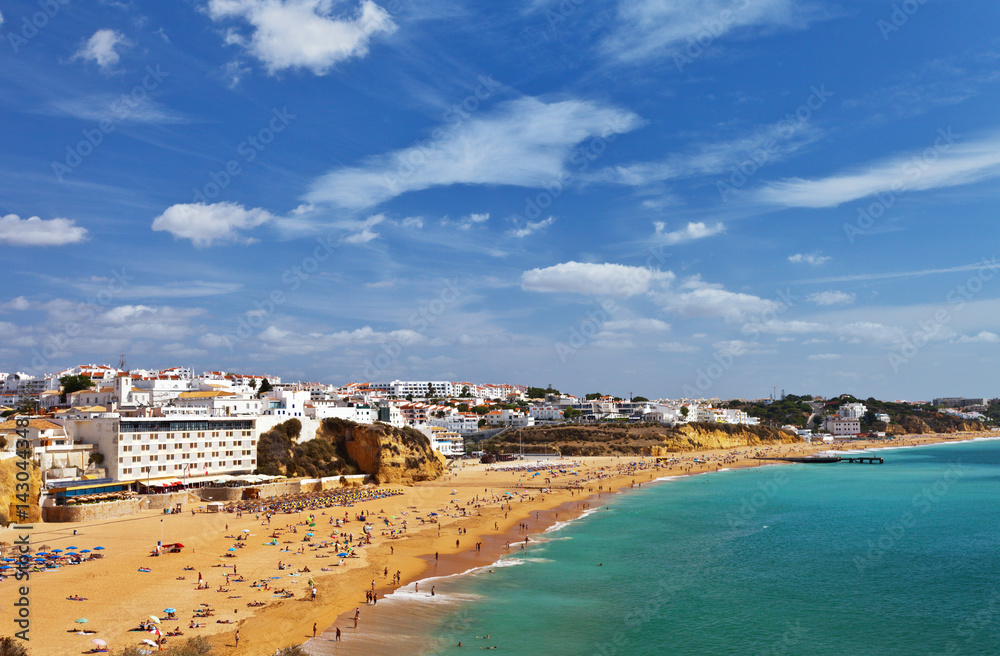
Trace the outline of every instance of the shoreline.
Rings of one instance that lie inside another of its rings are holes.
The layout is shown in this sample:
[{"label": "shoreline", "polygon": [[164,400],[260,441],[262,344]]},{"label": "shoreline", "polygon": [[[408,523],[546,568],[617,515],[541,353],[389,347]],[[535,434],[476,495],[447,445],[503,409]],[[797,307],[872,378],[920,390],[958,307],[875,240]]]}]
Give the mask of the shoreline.
[{"label": "shoreline", "polygon": [[[579,477],[553,479],[552,487],[587,477],[584,492],[555,489],[548,493],[517,486],[542,482],[544,476],[490,470],[487,466],[462,461],[439,479],[404,488],[404,495],[315,511],[317,539],[326,538],[327,520],[346,512],[350,517],[364,510],[374,521],[373,544],[359,550],[360,557],[322,573],[321,566],[335,564],[314,549],[305,554],[306,544],[291,532],[282,537],[294,540],[279,546],[287,551],[259,547],[270,529],[249,515],[165,516],[154,510],[123,519],[74,524],[38,524],[32,543],[55,546],[107,544],[106,559],[32,576],[32,606],[47,609],[32,614],[31,654],[78,653],[91,646],[90,637],[105,638],[115,651],[146,636],[125,629],[167,606],[178,607],[183,638],[208,634],[217,654],[269,655],[280,647],[307,642],[316,622],[317,634],[339,622],[346,641],[351,639],[344,616],[359,607],[365,620],[364,592],[374,579],[379,597],[413,587],[414,582],[433,576],[452,576],[493,563],[504,555],[503,544],[541,535],[557,523],[573,521],[588,510],[603,506],[611,495],[659,479],[731,469],[790,463],[754,461],[750,455],[802,455],[825,450],[886,449],[1000,438],[996,432],[927,435],[838,445],[801,443],[677,453],[675,466],[651,466],[651,456],[577,457]],[[274,576],[276,560],[309,567],[311,573],[273,581],[295,592],[295,597],[281,601],[248,586],[250,581]],[[221,618],[230,608],[233,624],[208,624],[204,629],[188,630],[188,618],[198,602],[212,602]],[[185,542],[191,551],[149,559],[148,550],[161,536],[163,518],[171,528],[164,540]],[[211,568],[236,563],[247,580],[228,595],[215,589],[224,570]],[[222,559],[233,540],[224,536],[250,531],[249,549],[239,549],[236,561]],[[303,512],[273,516],[271,529],[286,525],[302,530]],[[76,617],[88,617],[97,634],[88,637],[68,635]],[[320,603],[309,602],[303,587],[308,576],[314,576]],[[191,590],[195,581],[181,577],[206,573],[211,590]],[[404,536],[395,540],[379,534],[383,528],[399,530],[403,519],[409,520]],[[475,504],[478,495],[503,497],[514,493],[513,501]],[[0,605],[0,618],[12,625],[12,605]],[[417,517],[442,511],[433,521],[416,525]],[[360,532],[360,523],[350,520],[341,532]],[[394,586],[384,573],[400,571],[400,583]],[[246,608],[251,598],[268,602],[263,608]],[[647,464],[643,470],[623,470],[630,462]],[[66,595],[83,595],[89,602],[67,601]],[[13,531],[3,530],[0,539],[12,543]],[[16,588],[11,577],[0,585],[10,587],[5,598]],[[129,589],[128,598],[115,597],[113,590]],[[238,649],[232,638],[236,627],[242,632]],[[155,572],[136,574],[137,567],[151,566]],[[181,572],[182,565],[194,566],[196,571]],[[517,528],[523,521],[529,526],[526,533]],[[477,556],[475,542],[484,543]]]}]

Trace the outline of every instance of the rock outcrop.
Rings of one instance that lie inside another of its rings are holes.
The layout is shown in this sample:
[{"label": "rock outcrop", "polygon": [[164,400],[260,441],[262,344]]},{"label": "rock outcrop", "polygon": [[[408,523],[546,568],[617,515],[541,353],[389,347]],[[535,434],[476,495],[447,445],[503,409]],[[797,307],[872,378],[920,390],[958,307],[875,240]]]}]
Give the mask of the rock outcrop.
[{"label": "rock outcrop", "polygon": [[[41,470],[33,464],[26,470],[22,470],[18,465],[23,461],[19,458],[11,458],[0,461],[0,525],[6,525],[12,523],[26,524],[41,521],[41,513],[39,507],[39,502],[41,486]],[[29,475],[27,504],[29,508],[27,517],[17,517],[17,505],[25,503],[22,499],[17,498],[17,494],[23,494],[24,490],[18,490],[16,486],[18,482],[17,474],[22,471],[27,471]]]},{"label": "rock outcrop", "polygon": [[445,471],[446,462],[443,456],[432,449],[428,438],[418,431],[409,427],[397,428],[382,423],[362,424],[336,419],[326,419],[321,425],[316,438],[330,441],[344,457],[362,472],[373,477],[380,484],[410,484],[414,482],[437,479]]},{"label": "rock outcrop", "polygon": [[516,452],[523,446],[525,452],[545,451],[550,452],[554,450],[566,456],[635,455],[654,455],[706,449],[729,449],[739,447],[801,442],[796,434],[769,427],[733,425],[712,423],[688,423],[675,428],[656,424],[621,424],[609,423],[594,425],[568,425],[525,429],[519,432],[507,432],[498,439],[490,440],[489,449],[505,452]]}]

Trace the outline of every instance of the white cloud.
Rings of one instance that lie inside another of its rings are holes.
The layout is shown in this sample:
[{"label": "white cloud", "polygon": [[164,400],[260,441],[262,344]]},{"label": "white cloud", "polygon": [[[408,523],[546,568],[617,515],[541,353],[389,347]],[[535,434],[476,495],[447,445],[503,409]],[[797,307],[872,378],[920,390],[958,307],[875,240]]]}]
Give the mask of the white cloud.
[{"label": "white cloud", "polygon": [[401,225],[406,228],[410,228],[421,229],[424,227],[424,220],[420,217],[408,217],[403,219]]},{"label": "white cloud", "polygon": [[831,259],[829,256],[823,256],[818,253],[812,254],[795,254],[788,257],[788,261],[792,263],[802,263],[814,266],[817,266],[823,264]]},{"label": "white cloud", "polygon": [[725,227],[721,222],[717,222],[714,226],[707,225],[703,222],[689,222],[686,227],[670,232],[666,232],[666,223],[658,221],[654,222],[655,232],[654,238],[660,240],[669,245],[690,241],[713,236],[721,233],[725,231]]},{"label": "white cloud", "polygon": [[807,360],[816,361],[835,360],[841,358],[841,355],[832,353],[824,353],[822,354],[815,354],[807,356]]},{"label": "white cloud", "polygon": [[806,300],[823,306],[842,304],[850,304],[854,302],[856,297],[855,294],[838,291],[825,291],[811,294],[806,297]]},{"label": "white cloud", "polygon": [[374,232],[371,228],[385,221],[386,217],[382,214],[377,214],[369,217],[358,224],[358,231],[344,237],[343,242],[350,244],[364,244],[380,237],[379,233]]},{"label": "white cloud", "polygon": [[207,205],[203,203],[177,204],[170,207],[153,220],[152,227],[153,231],[169,231],[175,238],[190,239],[195,246],[204,247],[219,242],[251,243],[253,240],[242,235],[239,231],[254,228],[275,218],[272,214],[260,208],[246,209],[241,205],[228,202],[222,202]]},{"label": "white cloud", "polygon": [[2,13],[0,13],[0,25],[2,25],[4,21]]},{"label": "white cloud", "polygon": [[601,326],[602,331],[656,332],[666,331],[670,329],[670,324],[658,319],[650,318],[605,321]]},{"label": "white cloud", "polygon": [[988,331],[982,331],[973,336],[963,335],[957,341],[961,343],[995,343],[1000,342],[1000,337],[995,333]]},{"label": "white cloud", "polygon": [[537,222],[527,221],[523,224],[509,231],[508,234],[516,238],[523,238],[531,235],[546,228],[554,223],[555,218],[551,216],[543,220]]},{"label": "white cloud", "polygon": [[36,216],[25,219],[13,214],[0,217],[0,244],[7,244],[15,246],[56,246],[82,242],[87,238],[87,230],[76,225],[74,220],[63,218],[54,218],[50,220],[43,220]]},{"label": "white cloud", "polygon": [[626,63],[635,63],[656,57],[675,55],[684,56],[689,43],[700,49],[690,51],[696,56],[716,39],[733,32],[765,32],[780,28],[801,28],[820,15],[811,3],[792,0],[755,0],[751,2],[734,2],[729,0],[619,0],[617,21],[613,32],[602,44],[602,50],[608,55]]},{"label": "white cloud", "polygon": [[269,352],[280,354],[297,355],[315,353],[326,353],[333,349],[355,345],[385,344],[395,342],[404,346],[428,343],[428,338],[416,331],[408,329],[388,331],[377,331],[368,326],[353,330],[347,330],[330,333],[313,332],[309,333],[301,333],[280,329],[271,324],[257,335]]},{"label": "white cloud", "polygon": [[324,175],[313,182],[306,198],[311,202],[327,202],[344,208],[359,209],[372,206],[404,193],[455,184],[512,185],[537,188],[565,179],[564,165],[574,145],[588,138],[604,134],[628,132],[641,124],[639,117],[630,112],[585,101],[571,100],[549,103],[533,98],[523,98],[503,104],[491,113],[440,128],[433,141],[369,159],[363,165],[338,169]]},{"label": "white cloud", "polygon": [[100,29],[91,36],[77,51],[73,56],[73,59],[92,60],[104,71],[110,71],[120,60],[120,55],[115,49],[119,47],[127,47],[131,44],[122,33],[109,29]]},{"label": "white cloud", "polygon": [[243,19],[253,27],[249,38],[232,28],[227,32],[226,43],[240,45],[265,64],[270,74],[289,68],[305,68],[317,75],[325,75],[335,64],[348,59],[367,55],[372,37],[394,33],[396,26],[387,12],[370,0],[363,0],[352,16],[334,13],[332,0],[209,0],[207,13],[215,21],[226,19]]},{"label": "white cloud", "polygon": [[831,207],[884,192],[893,194],[968,184],[1000,176],[1000,134],[995,134],[972,141],[955,144],[953,136],[943,131],[922,152],[904,155],[866,165],[853,171],[815,180],[790,179],[772,183],[758,192],[757,197],[761,200],[791,207],[807,207],[814,208]]},{"label": "white cloud", "polygon": [[657,349],[658,351],[668,353],[687,353],[696,352],[700,349],[693,345],[677,342],[666,342],[658,344]]},{"label": "white cloud", "polygon": [[521,286],[525,291],[568,293],[611,296],[631,296],[644,293],[649,290],[653,283],[672,280],[675,274],[668,272],[663,272],[646,268],[606,263],[598,264],[571,261],[545,268],[538,268],[523,272],[521,278]]},{"label": "white cloud", "polygon": [[704,282],[697,275],[684,281],[680,288],[692,291],[683,291],[667,290],[656,296],[657,302],[666,310],[688,317],[718,317],[728,321],[740,321],[752,314],[758,314],[768,311],[776,311],[781,307],[779,303],[753,295],[727,291],[721,285]]},{"label": "white cloud", "polygon": [[6,303],[0,303],[0,310],[5,311],[11,310],[18,311],[24,311],[30,309],[32,305],[30,301],[25,296],[19,296]]}]

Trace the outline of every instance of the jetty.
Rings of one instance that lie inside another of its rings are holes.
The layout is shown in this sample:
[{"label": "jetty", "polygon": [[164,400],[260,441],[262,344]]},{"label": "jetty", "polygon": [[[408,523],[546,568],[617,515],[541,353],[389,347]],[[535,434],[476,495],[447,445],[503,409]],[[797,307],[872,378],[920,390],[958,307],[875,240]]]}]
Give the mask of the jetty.
[{"label": "jetty", "polygon": [[856,455],[848,454],[844,456],[822,456],[784,457],[756,457],[755,460],[764,460],[811,464],[826,464],[843,462],[863,464],[884,464],[884,460],[882,457],[866,455]]}]

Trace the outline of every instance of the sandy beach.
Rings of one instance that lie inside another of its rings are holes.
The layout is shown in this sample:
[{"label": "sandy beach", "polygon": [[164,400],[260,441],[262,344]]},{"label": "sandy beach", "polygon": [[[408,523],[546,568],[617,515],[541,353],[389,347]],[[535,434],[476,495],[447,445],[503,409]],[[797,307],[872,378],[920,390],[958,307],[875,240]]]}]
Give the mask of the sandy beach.
[{"label": "sandy beach", "polygon": [[[37,655],[88,653],[94,638],[105,640],[113,651],[149,638],[149,634],[130,631],[152,616],[166,618],[165,608],[176,609],[176,620],[160,619],[161,631],[179,629],[183,636],[168,639],[167,646],[195,635],[210,636],[218,654],[271,655],[280,647],[301,643],[335,623],[341,615],[360,607],[360,623],[366,620],[365,592],[373,589],[380,596],[427,576],[458,572],[494,561],[506,547],[599,503],[610,494],[666,475],[695,474],[725,468],[761,466],[754,456],[801,455],[838,448],[892,447],[985,437],[985,433],[918,436],[838,445],[802,444],[677,454],[678,461],[669,465],[638,457],[566,458],[573,473],[550,477],[548,461],[541,472],[495,470],[520,463],[483,464],[461,461],[439,480],[404,488],[401,495],[356,504],[274,515],[270,521],[255,512],[210,514],[190,511],[198,505],[186,504],[183,513],[166,515],[154,510],[123,519],[73,524],[37,524],[30,533],[33,548],[89,550],[105,557],[30,576],[30,652]],[[17,581],[10,577],[0,583],[0,619],[13,635]],[[350,534],[358,557],[340,560],[334,546],[319,547],[322,540],[343,542]],[[166,543],[179,542],[186,546],[179,554],[149,555],[160,538]],[[212,614],[195,620],[204,626],[189,628],[196,610],[208,608]],[[366,523],[371,525],[371,545],[359,546]],[[345,641],[350,641],[353,624],[340,619]],[[11,529],[2,530],[0,540],[11,544],[17,538]],[[316,601],[310,601],[310,577],[315,581]],[[292,593],[287,599],[277,595],[280,588]],[[330,522],[338,518],[346,521],[340,529]],[[239,646],[235,646],[234,633],[240,628]],[[96,633],[79,636],[81,627]],[[271,536],[280,531],[276,546]],[[266,581],[269,589],[253,584]]]}]

